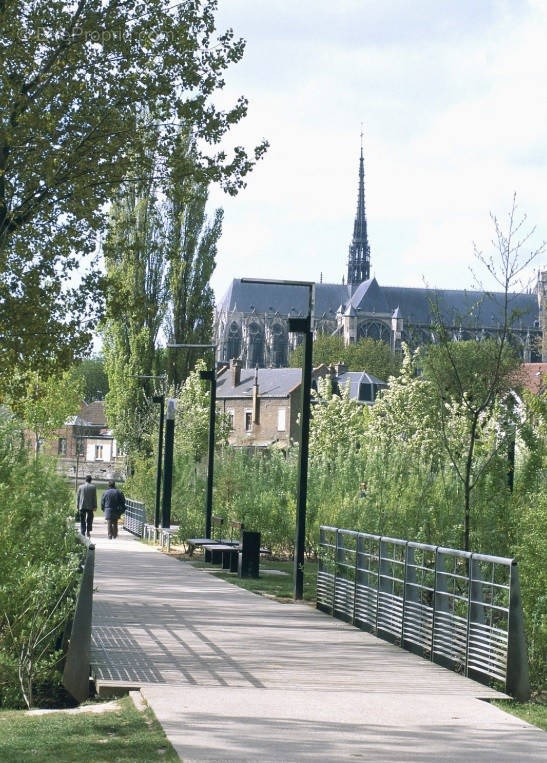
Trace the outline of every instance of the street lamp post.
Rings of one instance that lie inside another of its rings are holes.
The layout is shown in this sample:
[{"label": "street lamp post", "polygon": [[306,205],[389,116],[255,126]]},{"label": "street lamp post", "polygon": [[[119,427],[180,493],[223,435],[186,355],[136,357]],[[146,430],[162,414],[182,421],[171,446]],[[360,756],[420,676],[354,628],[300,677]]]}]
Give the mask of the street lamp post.
[{"label": "street lamp post", "polygon": [[173,464],[174,438],[176,401],[172,398],[167,399],[167,409],[165,419],[165,444],[164,467],[163,489],[162,502],[162,513],[161,528],[170,528]]},{"label": "street lamp post", "polygon": [[163,439],[164,421],[165,399],[165,385],[167,377],[165,375],[137,375],[137,378],[144,379],[161,379],[163,382],[164,390],[163,394],[153,395],[152,400],[155,403],[160,405],[159,437],[158,444],[158,455],[157,462],[156,485],[154,522],[155,529],[159,527],[160,523],[161,488],[162,472]]},{"label": "street lamp post", "polygon": [[314,303],[314,282],[299,281],[254,279],[242,278],[241,283],[256,283],[273,285],[300,286],[308,288],[308,315],[304,318],[289,318],[289,332],[304,333],[304,361],[302,373],[301,416],[301,431],[298,468],[298,488],[294,569],[294,600],[301,600],[303,596],[305,544],[307,499],[307,491],[311,386],[312,368],[312,351],[313,343],[312,322]]},{"label": "street lamp post", "polygon": [[216,396],[216,379],[215,370],[200,371],[200,378],[210,382],[210,399],[209,422],[208,445],[208,458],[207,477],[206,500],[205,537],[210,539],[211,535],[212,516],[213,494],[214,462],[215,432]]},{"label": "street lamp post", "polygon": [[[205,512],[205,538],[211,538],[213,495],[214,465],[215,427],[216,401],[216,377],[214,367],[213,369],[200,372],[200,378],[210,382],[210,401],[209,416],[208,449],[207,484],[206,489]],[[171,349],[187,348],[188,349],[216,349],[217,344],[200,344],[178,343],[176,344],[168,344],[167,347]]]},{"label": "street lamp post", "polygon": [[157,467],[156,484],[155,507],[155,511],[154,522],[155,528],[159,528],[160,518],[161,482],[162,478],[162,462],[163,440],[164,421],[165,399],[165,394],[154,395],[152,399],[154,403],[160,403],[160,409],[159,435],[158,444],[158,452]]}]

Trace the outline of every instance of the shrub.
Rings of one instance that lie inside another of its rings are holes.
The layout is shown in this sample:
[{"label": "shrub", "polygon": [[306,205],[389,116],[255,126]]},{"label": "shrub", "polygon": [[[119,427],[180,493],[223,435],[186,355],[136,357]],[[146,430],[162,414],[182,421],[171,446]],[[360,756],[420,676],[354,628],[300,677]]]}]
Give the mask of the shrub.
[{"label": "shrub", "polygon": [[55,472],[49,460],[29,458],[27,450],[23,446],[21,433],[14,422],[3,418],[0,425],[0,706],[33,705],[35,693],[43,683],[53,686],[60,681],[59,666],[61,641],[64,629],[73,607],[81,555],[73,529],[67,521],[71,506],[69,486]]}]

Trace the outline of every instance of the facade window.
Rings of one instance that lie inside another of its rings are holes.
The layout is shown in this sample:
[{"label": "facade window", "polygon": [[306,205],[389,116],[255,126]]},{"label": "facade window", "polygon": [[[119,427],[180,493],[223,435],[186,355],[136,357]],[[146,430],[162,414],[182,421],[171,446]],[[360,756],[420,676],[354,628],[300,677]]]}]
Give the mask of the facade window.
[{"label": "facade window", "polygon": [[85,442],[83,437],[76,437],[76,453],[79,457],[84,455],[84,448]]},{"label": "facade window", "polygon": [[227,355],[226,360],[236,359],[240,357],[241,349],[241,333],[238,325],[234,320],[230,325],[228,332],[227,349]]},{"label": "facade window", "polygon": [[284,367],[286,364],[286,352],[287,344],[283,329],[280,324],[274,324],[272,327],[272,343],[271,356],[272,364],[276,367]]},{"label": "facade window", "polygon": [[65,456],[66,456],[67,452],[67,441],[65,437],[60,437],[58,440],[58,455]]},{"label": "facade window", "polygon": [[286,432],[286,408],[279,408],[277,418],[277,430],[280,432]]},{"label": "facade window", "polygon": [[39,453],[39,452],[43,452],[44,444],[44,439],[39,437],[36,441],[36,452]]},{"label": "facade window", "polygon": [[235,427],[235,411],[232,409],[230,409],[226,411],[226,415],[229,425],[230,430],[233,431]]},{"label": "facade window", "polygon": [[263,364],[264,347],[262,330],[259,324],[255,322],[251,322],[248,327],[248,340],[247,363],[248,367],[262,366]]},{"label": "facade window", "polygon": [[252,411],[248,410],[250,411],[245,411],[245,431],[248,433],[252,432]]},{"label": "facade window", "polygon": [[103,445],[95,445],[95,460],[103,460]]}]

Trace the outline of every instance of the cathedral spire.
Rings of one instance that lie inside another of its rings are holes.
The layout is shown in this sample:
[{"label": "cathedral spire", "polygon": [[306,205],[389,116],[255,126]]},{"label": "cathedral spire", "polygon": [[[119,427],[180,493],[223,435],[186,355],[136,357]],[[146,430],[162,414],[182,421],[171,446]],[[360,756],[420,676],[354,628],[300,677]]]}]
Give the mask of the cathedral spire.
[{"label": "cathedral spire", "polygon": [[370,275],[370,250],[367,233],[367,225],[365,209],[364,178],[363,135],[363,131],[361,128],[361,148],[359,164],[359,180],[357,210],[354,225],[353,238],[349,247],[348,270],[348,276],[347,280],[348,284],[356,284],[369,279]]}]

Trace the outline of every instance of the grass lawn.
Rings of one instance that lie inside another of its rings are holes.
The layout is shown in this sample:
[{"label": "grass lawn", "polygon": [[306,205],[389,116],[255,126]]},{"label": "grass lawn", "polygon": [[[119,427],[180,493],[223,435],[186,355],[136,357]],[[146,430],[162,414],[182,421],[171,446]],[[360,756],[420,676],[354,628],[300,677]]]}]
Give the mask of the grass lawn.
[{"label": "grass lawn", "polygon": [[515,700],[502,700],[498,701],[493,701],[492,704],[504,711],[512,714],[529,723],[547,731],[547,704],[538,702],[532,702],[522,703]]},{"label": "grass lawn", "polygon": [[[273,561],[261,558],[260,567],[260,575],[259,579],[245,578],[239,578],[236,573],[231,573],[197,559],[190,560],[186,558],[181,560],[185,563],[189,563],[229,582],[261,595],[271,596],[283,601],[293,600],[293,561]],[[310,601],[316,601],[316,587],[317,563],[312,561],[305,561],[303,600]]]},{"label": "grass lawn", "polygon": [[0,712],[0,760],[10,763],[21,763],[36,760],[42,763],[72,763],[76,761],[93,761],[93,763],[147,761],[179,761],[178,757],[166,738],[159,724],[150,710],[138,712],[129,696],[119,700],[117,708],[100,713],[90,712],[74,714],[54,712],[43,715],[32,715],[22,711],[10,711]]}]

